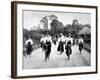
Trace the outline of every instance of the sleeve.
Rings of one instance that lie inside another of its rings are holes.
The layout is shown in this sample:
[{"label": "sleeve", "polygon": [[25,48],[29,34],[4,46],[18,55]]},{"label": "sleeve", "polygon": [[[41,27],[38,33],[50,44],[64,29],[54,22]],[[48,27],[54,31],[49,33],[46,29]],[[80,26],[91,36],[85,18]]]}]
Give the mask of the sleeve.
[{"label": "sleeve", "polygon": [[33,41],[31,39],[31,45],[33,45]]},{"label": "sleeve", "polygon": [[82,38],[82,43],[84,43],[84,40]]},{"label": "sleeve", "polygon": [[60,40],[60,39],[59,37],[58,40],[58,44]]},{"label": "sleeve", "polygon": [[40,42],[42,42],[42,38],[41,37]]},{"label": "sleeve", "polygon": [[78,43],[80,43],[80,39],[78,39]]},{"label": "sleeve", "polygon": [[27,45],[28,41],[29,40],[26,40],[25,45]]},{"label": "sleeve", "polygon": [[52,38],[51,37],[49,38],[51,43],[52,43]]}]

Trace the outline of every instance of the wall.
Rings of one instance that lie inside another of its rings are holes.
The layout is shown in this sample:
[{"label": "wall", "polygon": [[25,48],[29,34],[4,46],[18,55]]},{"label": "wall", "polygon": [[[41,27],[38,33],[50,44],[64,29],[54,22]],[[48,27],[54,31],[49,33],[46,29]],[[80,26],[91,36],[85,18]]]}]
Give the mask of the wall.
[{"label": "wall", "polygon": [[[11,0],[0,0],[0,80],[14,80],[10,78],[11,64],[11,10],[10,12],[11,8]],[[84,75],[80,75],[68,76],[52,77],[39,78],[29,79],[30,80],[100,80],[100,70],[99,68],[99,73],[98,74]],[[100,9],[100,1],[98,0],[31,0],[29,1],[45,2],[49,2],[54,3],[52,2],[61,3],[72,4],[87,5],[98,5],[99,7],[99,11]],[[98,41],[100,41],[100,37],[98,35]],[[99,22],[100,20],[100,16],[98,16]],[[98,42],[98,45],[100,45],[100,42]],[[98,57],[100,57],[100,54],[98,54]],[[98,64],[100,61],[100,58],[98,61]],[[97,67],[100,67],[100,64],[97,65],[99,66]],[[98,30],[98,34],[100,34],[100,33]],[[98,27],[100,25],[99,23]],[[97,28],[99,29],[99,27]],[[99,12],[100,14],[100,11]]]}]

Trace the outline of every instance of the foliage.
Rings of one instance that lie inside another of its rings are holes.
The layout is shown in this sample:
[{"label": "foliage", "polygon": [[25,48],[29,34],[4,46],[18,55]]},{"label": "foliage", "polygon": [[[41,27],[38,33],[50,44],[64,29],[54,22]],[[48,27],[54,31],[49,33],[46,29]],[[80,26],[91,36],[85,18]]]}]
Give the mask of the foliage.
[{"label": "foliage", "polygon": [[53,20],[51,23],[51,30],[53,34],[57,34],[65,32],[64,31],[64,24],[63,26],[62,22],[60,22],[57,20]]}]

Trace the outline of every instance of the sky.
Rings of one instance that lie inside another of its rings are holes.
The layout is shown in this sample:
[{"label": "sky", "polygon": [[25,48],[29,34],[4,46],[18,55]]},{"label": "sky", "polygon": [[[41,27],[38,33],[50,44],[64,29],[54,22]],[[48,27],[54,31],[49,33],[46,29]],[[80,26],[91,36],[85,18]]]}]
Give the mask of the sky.
[{"label": "sky", "polygon": [[28,10],[24,10],[23,13],[23,26],[24,28],[29,30],[36,27],[33,26],[38,26],[38,25],[40,21],[44,16],[48,16],[53,14],[57,16],[59,21],[63,23],[63,25],[72,24],[72,22],[75,18],[76,19],[80,22],[79,23],[84,25],[85,24],[90,24],[91,26],[91,14],[87,13],[82,13],[68,12],[55,12],[47,11],[49,12],[45,11],[40,11]]}]

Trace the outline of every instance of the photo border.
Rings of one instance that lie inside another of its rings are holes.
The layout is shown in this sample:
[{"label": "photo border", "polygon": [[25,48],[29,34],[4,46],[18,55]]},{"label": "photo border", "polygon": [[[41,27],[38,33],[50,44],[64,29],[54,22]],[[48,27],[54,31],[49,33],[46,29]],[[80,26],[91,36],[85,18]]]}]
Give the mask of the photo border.
[{"label": "photo border", "polygon": [[[30,78],[35,77],[33,78],[38,77],[46,77],[55,76],[59,76],[74,75],[89,74],[99,73],[98,72],[98,64],[97,66],[98,62],[98,52],[97,54],[98,48],[98,44],[97,46],[98,42],[98,31],[97,33],[98,29],[98,7],[96,6],[80,5],[66,4],[51,3],[47,3],[33,2],[18,1],[12,1],[11,4],[11,77],[16,79],[19,78]],[[96,71],[90,72],[86,72],[74,73],[70,73],[56,74],[43,75],[39,75],[25,76],[17,76],[17,4],[26,4],[31,5],[29,4],[33,5],[31,4],[38,5],[43,5],[48,6],[48,5],[52,6],[67,7],[85,8],[95,9],[96,11],[96,39],[95,37],[96,41]]]}]

